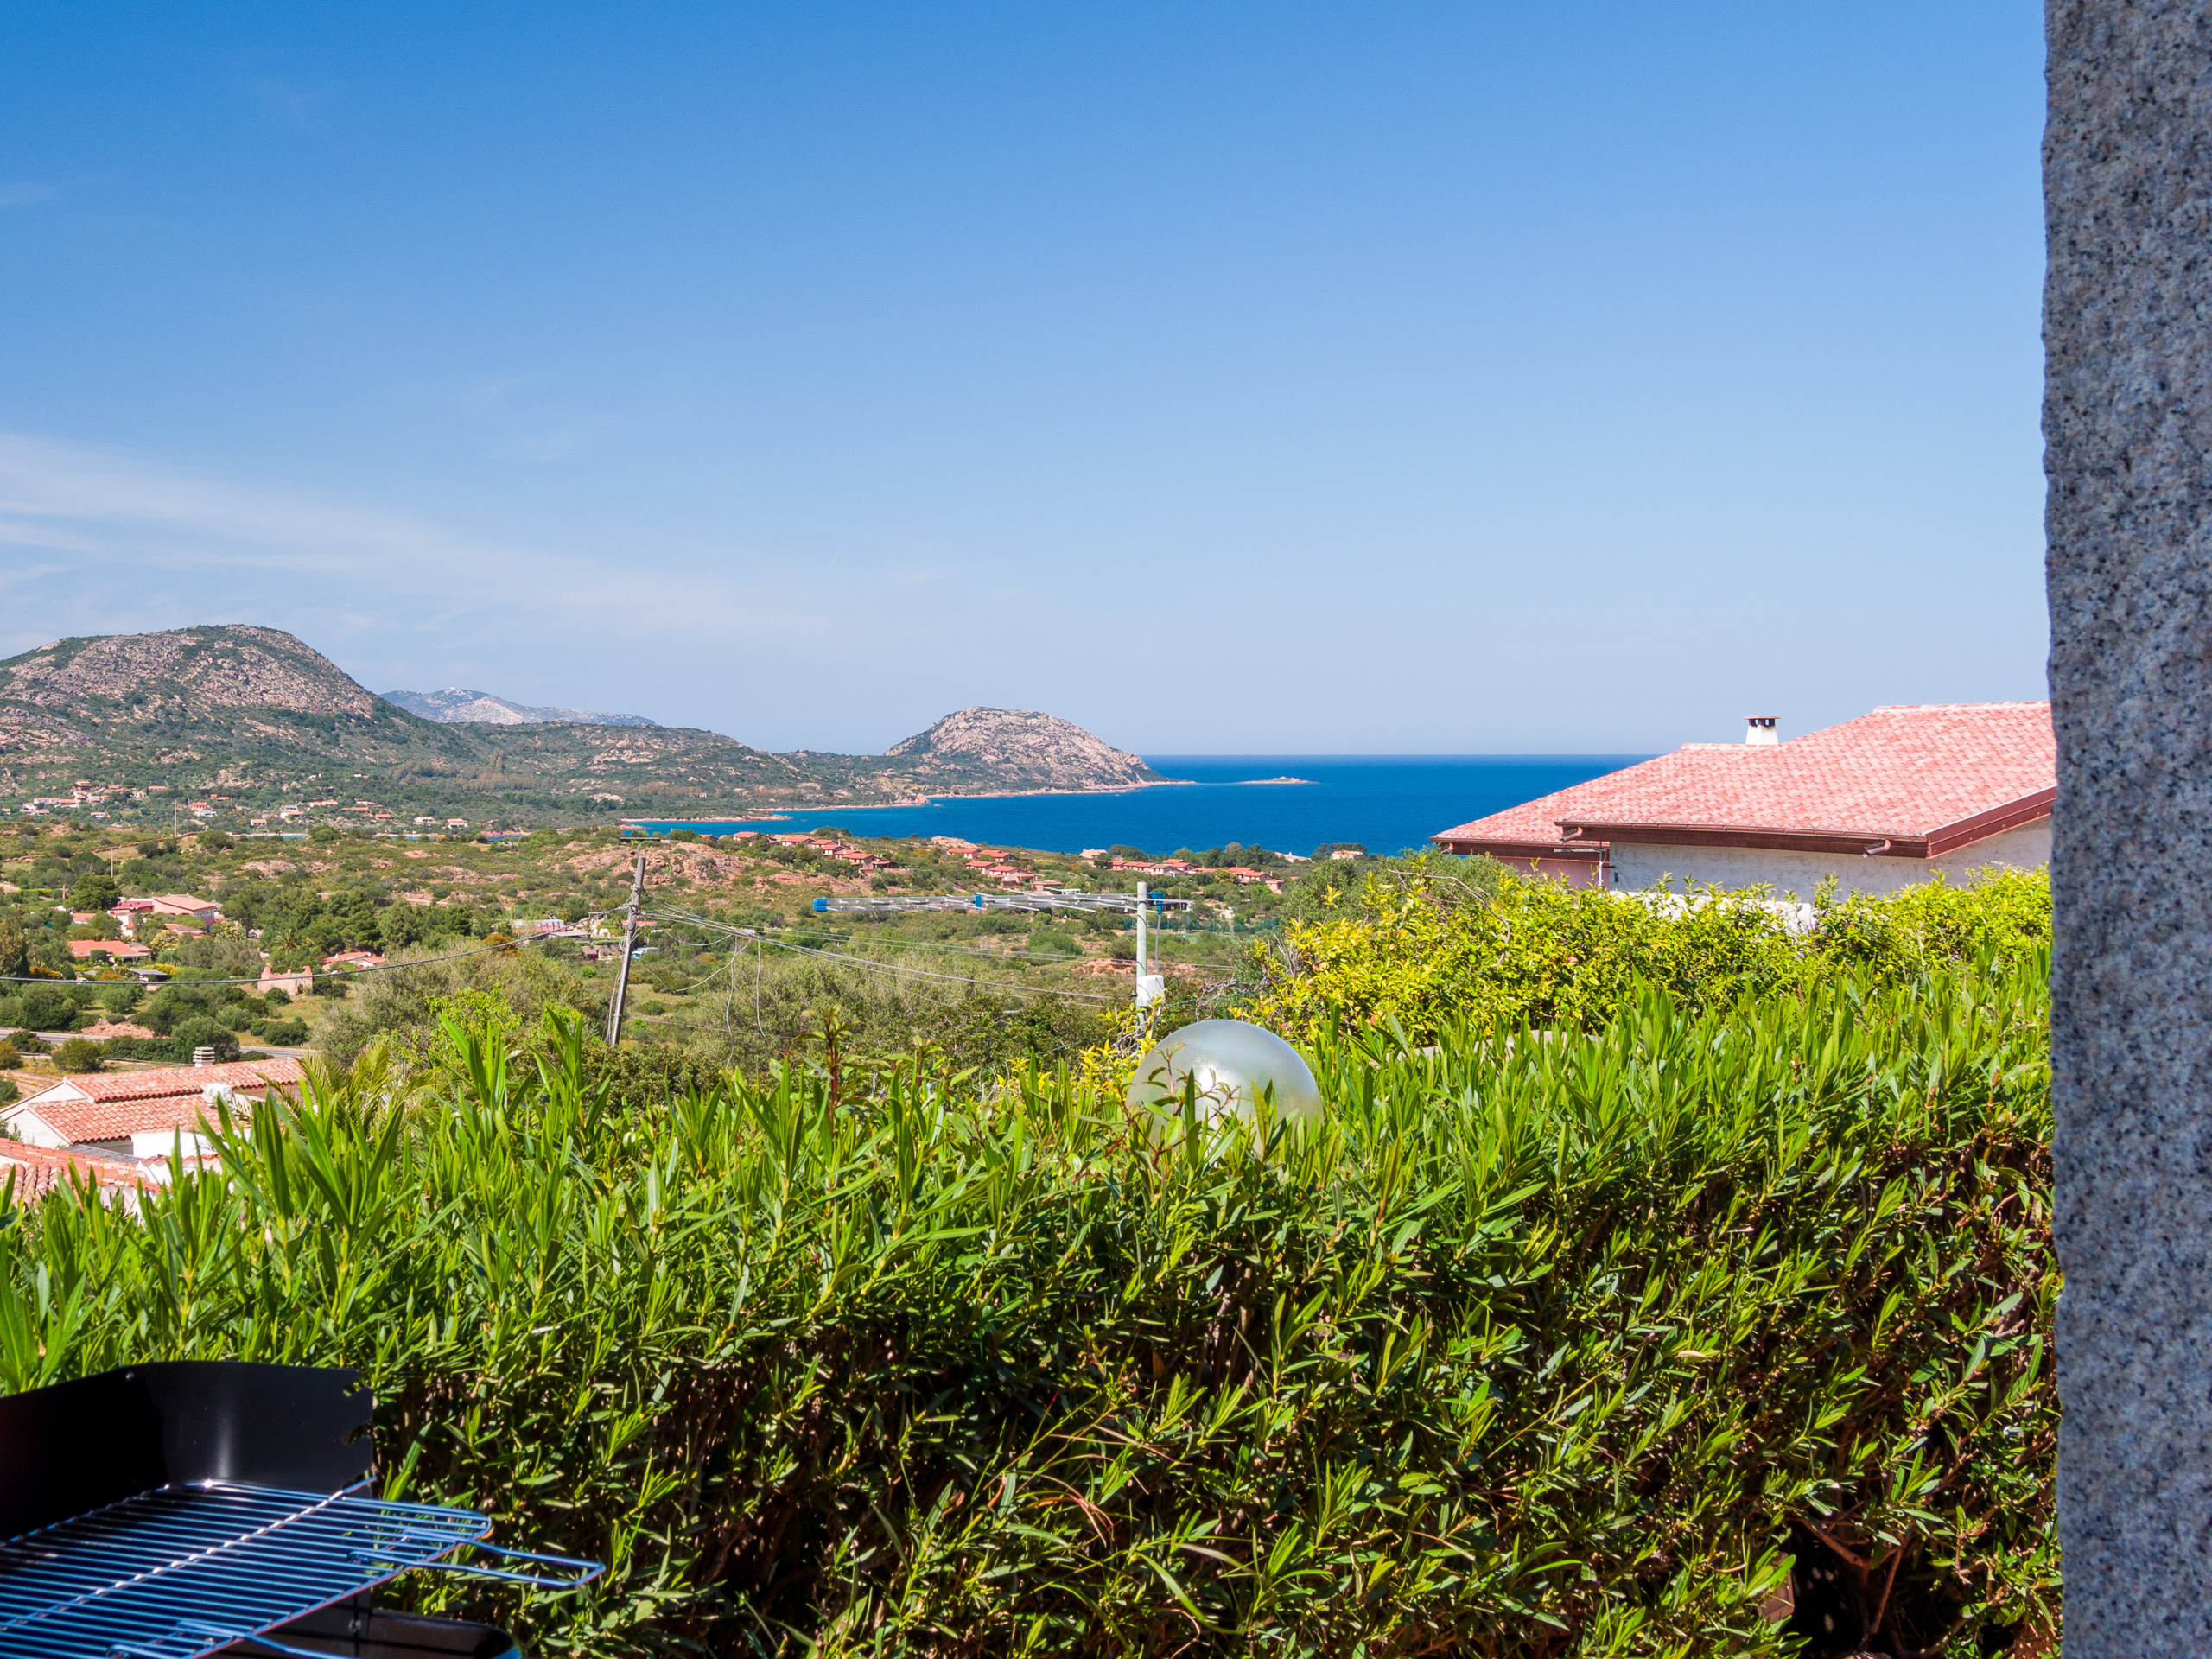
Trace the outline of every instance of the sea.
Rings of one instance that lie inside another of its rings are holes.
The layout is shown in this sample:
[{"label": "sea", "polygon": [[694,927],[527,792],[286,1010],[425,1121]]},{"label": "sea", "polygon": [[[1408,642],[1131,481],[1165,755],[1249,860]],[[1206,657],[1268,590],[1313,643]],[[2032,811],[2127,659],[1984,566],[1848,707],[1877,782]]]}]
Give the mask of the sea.
[{"label": "sea", "polygon": [[1465,755],[1460,756],[1149,755],[1147,763],[1176,782],[1125,791],[944,798],[920,806],[838,807],[744,820],[632,820],[633,826],[658,831],[681,827],[715,836],[748,828],[785,833],[834,828],[861,836],[957,836],[980,842],[1066,853],[1127,844],[1156,855],[1236,843],[1302,855],[1330,843],[1354,843],[1378,855],[1421,848],[1439,831],[1634,764],[1644,755]]}]

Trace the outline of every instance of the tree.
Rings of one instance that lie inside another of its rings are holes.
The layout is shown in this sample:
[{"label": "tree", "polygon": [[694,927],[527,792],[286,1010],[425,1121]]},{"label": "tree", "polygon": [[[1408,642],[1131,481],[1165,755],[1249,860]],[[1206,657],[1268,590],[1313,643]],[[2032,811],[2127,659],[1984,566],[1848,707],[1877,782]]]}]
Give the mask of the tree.
[{"label": "tree", "polygon": [[12,911],[0,917],[0,980],[21,979],[27,975],[30,961],[29,950],[19,913]]},{"label": "tree", "polygon": [[121,896],[119,885],[111,875],[103,871],[87,871],[78,876],[70,889],[68,901],[73,910],[98,913],[105,912],[119,902]]},{"label": "tree", "polygon": [[72,1037],[58,1046],[54,1052],[54,1061],[59,1070],[66,1073],[86,1073],[99,1071],[102,1065],[102,1051],[99,1045],[80,1037]]}]

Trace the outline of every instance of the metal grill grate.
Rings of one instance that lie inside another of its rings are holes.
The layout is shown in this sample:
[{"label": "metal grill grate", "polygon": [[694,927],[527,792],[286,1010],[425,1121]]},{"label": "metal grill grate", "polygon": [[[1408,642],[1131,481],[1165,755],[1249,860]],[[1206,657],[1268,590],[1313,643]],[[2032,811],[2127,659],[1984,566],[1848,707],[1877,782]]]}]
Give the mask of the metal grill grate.
[{"label": "metal grill grate", "polygon": [[380,1501],[345,1492],[319,1494],[213,1482],[160,1488],[0,1543],[0,1652],[11,1659],[199,1659],[482,1540],[491,1529],[487,1518],[471,1511]]}]

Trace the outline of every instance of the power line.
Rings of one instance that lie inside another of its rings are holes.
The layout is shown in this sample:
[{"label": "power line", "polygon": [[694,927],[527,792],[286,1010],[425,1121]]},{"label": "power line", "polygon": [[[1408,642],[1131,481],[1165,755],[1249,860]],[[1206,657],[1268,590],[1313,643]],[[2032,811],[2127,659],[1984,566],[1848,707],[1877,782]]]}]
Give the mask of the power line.
[{"label": "power line", "polygon": [[841,962],[901,976],[970,985],[1033,996],[1054,995],[1105,1003],[1116,1000],[1109,996],[1072,991],[1049,991],[1013,982],[984,981],[966,976],[947,975],[804,945],[664,907],[658,912],[662,917],[738,937],[751,938],[762,945]]},{"label": "power line", "polygon": [[[523,938],[433,957],[412,958],[334,970],[270,970],[284,979],[351,980],[370,974],[459,959],[542,942],[541,938]],[[142,981],[90,981],[35,976],[0,976],[0,983],[57,986],[85,984],[145,983]],[[217,978],[165,979],[162,984],[202,986],[259,985],[266,976],[251,978]]]}]

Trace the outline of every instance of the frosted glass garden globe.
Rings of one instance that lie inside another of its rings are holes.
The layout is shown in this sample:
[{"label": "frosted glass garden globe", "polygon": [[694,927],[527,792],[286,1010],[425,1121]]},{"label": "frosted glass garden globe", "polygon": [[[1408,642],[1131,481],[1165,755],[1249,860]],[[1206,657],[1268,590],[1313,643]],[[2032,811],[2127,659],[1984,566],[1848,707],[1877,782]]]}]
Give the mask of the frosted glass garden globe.
[{"label": "frosted glass garden globe", "polygon": [[1201,1021],[1175,1031],[1144,1053],[1125,1096],[1132,1109],[1153,1113],[1165,1124],[1179,1116],[1185,1078],[1196,1079],[1198,1114],[1209,1123],[1230,1116],[1248,1123],[1256,1121],[1262,1089],[1272,1088],[1276,1123],[1286,1127],[1319,1122],[1323,1101],[1311,1069],[1294,1048],[1274,1033],[1244,1021],[1217,1019]]}]

